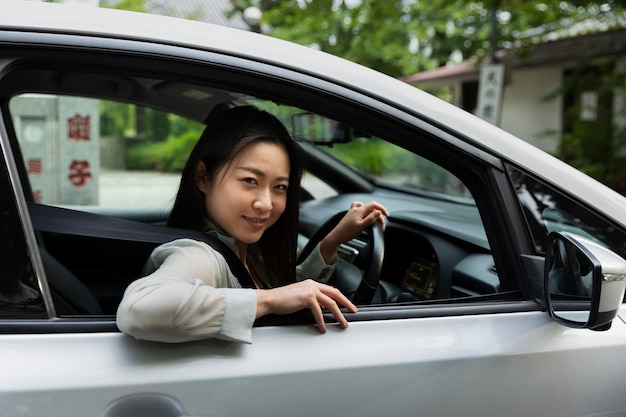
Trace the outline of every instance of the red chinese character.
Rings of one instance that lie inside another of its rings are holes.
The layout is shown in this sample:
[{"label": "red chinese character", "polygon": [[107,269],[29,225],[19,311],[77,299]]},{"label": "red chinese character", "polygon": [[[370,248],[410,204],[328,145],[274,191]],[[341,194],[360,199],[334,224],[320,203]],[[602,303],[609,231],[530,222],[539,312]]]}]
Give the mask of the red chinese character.
[{"label": "red chinese character", "polygon": [[35,203],[39,203],[38,204],[42,203],[43,199],[43,195],[42,190],[36,190],[33,192],[33,196]]},{"label": "red chinese character", "polygon": [[33,174],[41,174],[42,172],[42,162],[40,158],[36,158],[32,159],[29,159],[27,163],[28,168],[28,173]]},{"label": "red chinese character", "polygon": [[81,161],[73,160],[69,167],[69,172],[68,179],[75,187],[80,188],[84,186],[87,180],[92,177],[90,171],[89,173],[90,166],[88,161]]},{"label": "red chinese character", "polygon": [[85,141],[90,141],[90,116],[81,117],[78,113],[76,115],[68,119],[67,118],[67,123],[68,137],[70,140]]}]

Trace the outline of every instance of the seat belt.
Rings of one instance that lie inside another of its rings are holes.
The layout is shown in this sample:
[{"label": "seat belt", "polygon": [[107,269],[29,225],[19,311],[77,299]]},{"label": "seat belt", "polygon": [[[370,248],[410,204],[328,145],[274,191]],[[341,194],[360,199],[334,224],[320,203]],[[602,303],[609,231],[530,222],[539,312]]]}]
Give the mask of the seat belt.
[{"label": "seat belt", "polygon": [[216,237],[197,231],[186,229],[162,226],[110,216],[28,202],[28,208],[33,226],[36,231],[90,237],[106,238],[110,239],[149,243],[162,244],[180,238],[190,238],[204,242],[223,255],[232,273],[244,288],[256,288],[248,271],[233,250]]}]

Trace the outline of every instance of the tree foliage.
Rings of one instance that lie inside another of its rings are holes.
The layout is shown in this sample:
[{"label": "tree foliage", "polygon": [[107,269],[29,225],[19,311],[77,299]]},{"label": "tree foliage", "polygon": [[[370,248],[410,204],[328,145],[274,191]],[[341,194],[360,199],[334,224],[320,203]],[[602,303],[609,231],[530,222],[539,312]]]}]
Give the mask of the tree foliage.
[{"label": "tree foliage", "polygon": [[101,7],[108,7],[117,9],[121,10],[125,10],[139,12],[147,12],[146,4],[147,0],[105,0],[101,2]]},{"label": "tree foliage", "polygon": [[537,41],[544,34],[564,30],[582,22],[592,19],[605,25],[620,24],[614,21],[615,12],[624,9],[625,0],[589,1],[574,0],[557,2],[530,0],[489,0],[481,1],[447,0],[232,0],[234,9],[242,11],[251,6],[259,7],[262,12],[262,26],[267,34],[319,49],[351,60],[393,76],[402,76],[430,69],[463,59],[488,56],[493,48],[492,33],[496,33],[495,48],[510,45],[527,45]]}]

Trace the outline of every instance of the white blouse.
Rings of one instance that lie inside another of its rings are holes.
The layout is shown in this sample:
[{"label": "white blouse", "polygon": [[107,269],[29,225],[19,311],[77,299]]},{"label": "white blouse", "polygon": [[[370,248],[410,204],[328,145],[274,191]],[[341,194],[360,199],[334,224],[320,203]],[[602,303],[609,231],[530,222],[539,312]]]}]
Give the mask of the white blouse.
[{"label": "white blouse", "polygon": [[[128,285],[117,311],[117,324],[120,330],[139,339],[173,343],[211,338],[217,338],[248,343],[252,343],[252,329],[256,315],[257,298],[254,290],[241,288],[240,283],[230,270],[224,256],[206,243],[190,239],[179,239],[159,246],[153,251],[144,268],[144,277]],[[336,266],[325,264],[319,250],[319,243],[312,254],[297,267],[297,279],[313,278],[321,282],[327,282]],[[211,233],[234,249],[235,240],[212,231]]]}]

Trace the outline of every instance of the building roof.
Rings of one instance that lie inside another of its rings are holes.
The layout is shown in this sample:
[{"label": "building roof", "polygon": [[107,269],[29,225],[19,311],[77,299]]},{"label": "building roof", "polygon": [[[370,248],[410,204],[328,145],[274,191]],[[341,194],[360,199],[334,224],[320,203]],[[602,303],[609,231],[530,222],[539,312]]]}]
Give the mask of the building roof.
[{"label": "building roof", "polygon": [[[618,29],[604,32],[600,32],[574,37],[548,41],[534,46],[521,48],[511,48],[498,51],[496,56],[509,64],[513,68],[550,65],[557,63],[575,62],[602,57],[622,55],[626,54],[626,29]],[[479,73],[480,63],[473,59],[469,59],[460,63],[414,74],[402,78],[400,79],[410,84],[419,84],[469,76],[477,77]]]}]

